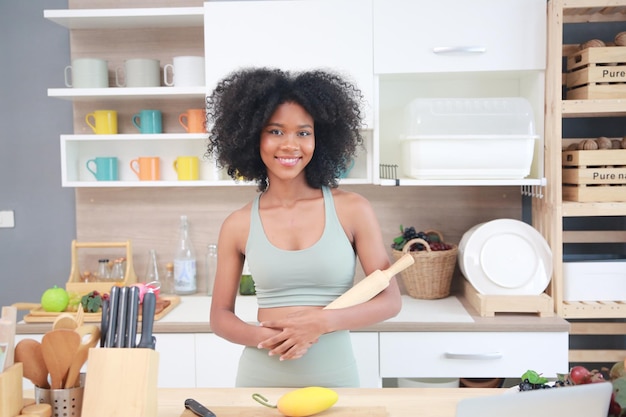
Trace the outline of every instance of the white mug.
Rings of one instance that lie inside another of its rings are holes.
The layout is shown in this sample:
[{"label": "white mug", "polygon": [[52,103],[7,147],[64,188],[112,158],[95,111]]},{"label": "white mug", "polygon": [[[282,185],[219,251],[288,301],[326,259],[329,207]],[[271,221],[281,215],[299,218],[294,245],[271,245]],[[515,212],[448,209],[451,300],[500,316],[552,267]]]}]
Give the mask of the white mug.
[{"label": "white mug", "polygon": [[120,80],[120,73],[122,69],[121,67],[117,67],[115,74],[116,85],[119,87],[160,87],[160,61],[156,59],[134,58],[125,61],[124,70],[124,84]]},{"label": "white mug", "polygon": [[64,73],[66,86],[76,88],[105,88],[109,87],[108,78],[108,64],[106,60],[95,58],[80,58],[72,60],[72,65],[66,67]]},{"label": "white mug", "polygon": [[[183,87],[190,86],[205,86],[205,68],[204,57],[200,56],[178,56],[173,58],[173,64],[167,64],[163,66],[164,85],[169,86]],[[172,74],[171,79],[168,79],[168,69]]]}]

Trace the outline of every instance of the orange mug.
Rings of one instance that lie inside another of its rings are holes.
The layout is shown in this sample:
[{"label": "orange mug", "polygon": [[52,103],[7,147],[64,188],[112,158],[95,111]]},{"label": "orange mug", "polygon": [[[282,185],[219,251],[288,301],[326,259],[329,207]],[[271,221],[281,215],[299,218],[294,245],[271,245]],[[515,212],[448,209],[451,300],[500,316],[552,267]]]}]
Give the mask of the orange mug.
[{"label": "orange mug", "polygon": [[179,122],[188,133],[206,133],[206,114],[204,109],[189,109],[183,113],[179,115]]},{"label": "orange mug", "polygon": [[140,181],[153,181],[160,180],[160,157],[139,157],[130,161],[130,167],[132,171],[136,174]]}]

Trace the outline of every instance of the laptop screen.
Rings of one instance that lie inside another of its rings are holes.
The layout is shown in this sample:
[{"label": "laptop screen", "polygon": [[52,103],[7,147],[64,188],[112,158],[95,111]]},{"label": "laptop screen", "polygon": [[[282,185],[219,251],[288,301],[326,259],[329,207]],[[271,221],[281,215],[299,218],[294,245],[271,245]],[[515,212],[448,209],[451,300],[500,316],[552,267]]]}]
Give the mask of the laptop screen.
[{"label": "laptop screen", "polygon": [[461,399],[457,405],[456,417],[544,417],[567,416],[602,417],[607,417],[613,387],[610,382],[542,389],[523,392],[519,392],[512,390],[490,396]]}]

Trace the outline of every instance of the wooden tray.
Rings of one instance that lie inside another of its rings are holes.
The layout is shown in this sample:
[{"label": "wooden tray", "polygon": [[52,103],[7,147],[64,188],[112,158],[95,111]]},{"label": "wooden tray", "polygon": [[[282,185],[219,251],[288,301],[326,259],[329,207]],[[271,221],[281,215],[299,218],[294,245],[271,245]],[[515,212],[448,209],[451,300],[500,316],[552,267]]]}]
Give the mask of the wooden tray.
[{"label": "wooden tray", "polygon": [[493,317],[498,313],[525,313],[536,314],[540,317],[554,317],[554,307],[552,298],[545,293],[537,295],[487,295],[479,294],[471,284],[466,280],[464,280],[464,296],[468,301],[479,313],[481,317]]},{"label": "wooden tray", "polygon": [[[235,406],[231,407],[217,406],[213,407],[205,404],[216,416],[223,417],[283,417],[285,416],[276,409],[269,408],[262,405],[245,407],[241,406],[237,407]],[[388,417],[388,410],[384,407],[350,407],[334,406],[318,415],[325,417],[351,417],[355,416],[364,417]],[[194,413],[189,410],[184,410],[180,417],[197,417]]]},{"label": "wooden tray", "polygon": [[[159,296],[156,305],[154,320],[158,321],[166,315],[180,303],[180,296]],[[53,322],[62,312],[45,312],[39,304],[37,307],[30,310],[30,312],[24,316],[23,320],[28,323],[40,323]],[[84,322],[101,322],[101,312],[95,313],[84,313]],[[141,307],[138,312],[141,313]]]}]

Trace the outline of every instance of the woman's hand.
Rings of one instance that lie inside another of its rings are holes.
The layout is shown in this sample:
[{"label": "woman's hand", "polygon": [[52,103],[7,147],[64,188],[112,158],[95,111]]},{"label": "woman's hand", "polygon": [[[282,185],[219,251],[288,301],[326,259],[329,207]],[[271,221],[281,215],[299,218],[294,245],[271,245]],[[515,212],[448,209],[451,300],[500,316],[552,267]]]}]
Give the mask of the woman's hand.
[{"label": "woman's hand", "polygon": [[269,349],[269,355],[280,355],[280,360],[289,360],[301,358],[313,344],[317,342],[320,336],[326,332],[325,327],[325,313],[320,309],[306,310],[291,314],[284,319],[265,321],[259,325],[281,331],[278,334],[268,338],[259,343],[258,348]]}]

